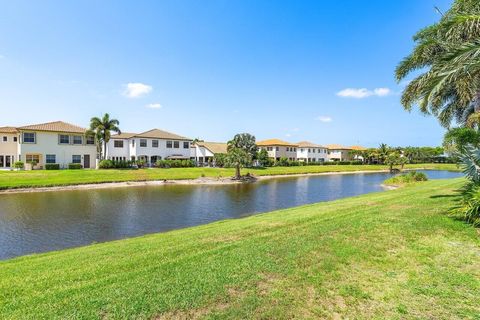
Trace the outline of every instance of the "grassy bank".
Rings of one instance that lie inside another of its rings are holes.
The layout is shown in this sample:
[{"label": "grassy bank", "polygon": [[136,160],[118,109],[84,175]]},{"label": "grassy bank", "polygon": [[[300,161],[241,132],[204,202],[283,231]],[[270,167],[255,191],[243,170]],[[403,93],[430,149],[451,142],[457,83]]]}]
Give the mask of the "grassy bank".
[{"label": "grassy bank", "polygon": [[480,241],[478,232],[471,226],[446,216],[446,212],[454,203],[454,190],[462,184],[462,179],[423,182],[396,190],[283,210],[238,220],[230,220],[193,228],[0,262],[0,319],[102,318],[107,319],[141,318],[146,319],[235,318],[239,319],[323,318],[395,319],[414,318],[443,319],[477,319],[480,312]]},{"label": "grassy bank", "polygon": [[[170,169],[151,169],[129,170],[83,170],[37,171],[0,171],[0,189],[39,187],[62,186],[84,184],[90,184],[112,182],[167,180],[195,179],[202,177],[229,177],[234,175],[234,169],[210,168],[172,168]],[[334,172],[347,172],[368,170],[371,171],[388,169],[387,166],[377,165],[327,165],[321,166],[281,167],[273,167],[262,169],[248,169],[242,170],[242,174],[248,172],[258,176]],[[458,170],[456,164],[422,164],[420,165],[407,165],[406,168],[422,168],[448,170]]]}]

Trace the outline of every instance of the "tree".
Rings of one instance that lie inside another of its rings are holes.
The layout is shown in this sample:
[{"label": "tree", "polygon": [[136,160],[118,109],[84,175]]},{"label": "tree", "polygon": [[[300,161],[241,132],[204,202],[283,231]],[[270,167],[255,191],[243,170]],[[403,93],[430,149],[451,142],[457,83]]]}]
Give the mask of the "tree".
[{"label": "tree", "polygon": [[106,159],[106,146],[111,136],[111,132],[115,132],[119,134],[122,133],[118,126],[119,125],[119,121],[115,119],[111,119],[107,112],[102,118],[96,117],[91,118],[90,123],[90,128],[89,132],[95,134],[97,143],[97,150],[99,150],[102,156],[102,143],[103,145],[103,154],[102,159]]},{"label": "tree", "polygon": [[241,173],[240,171],[241,167],[250,166],[257,153],[257,147],[255,142],[255,138],[252,134],[245,133],[235,135],[233,139],[228,142],[227,147],[227,162],[235,168],[235,179],[241,179]]},{"label": "tree", "polygon": [[259,152],[258,150],[257,156],[256,158],[260,165],[260,166],[265,167],[269,166],[270,165],[270,161],[267,150],[263,149],[262,148]]},{"label": "tree", "polygon": [[379,160],[382,164],[386,162],[385,161],[390,152],[390,149],[387,144],[383,143],[379,145],[378,152],[378,158]]},{"label": "tree", "polygon": [[386,163],[389,167],[390,172],[394,172],[394,168],[392,168],[396,165],[401,165],[401,169],[403,169],[404,165],[409,161],[404,157],[403,157],[399,154],[395,152],[391,152],[393,153],[388,154],[386,158],[385,159],[385,165]]},{"label": "tree", "polygon": [[445,149],[448,153],[452,154],[463,151],[467,146],[472,146],[478,148],[480,145],[480,131],[476,129],[469,128],[463,127],[457,127],[449,130],[445,133],[443,141],[443,145]]},{"label": "tree", "polygon": [[420,111],[426,114],[431,114],[437,117],[443,126],[448,127],[453,120],[471,126],[476,125],[480,119],[480,65],[478,57],[480,53],[480,44],[478,40],[480,36],[480,2],[476,0],[456,0],[450,9],[441,18],[439,22],[420,31],[413,37],[416,45],[412,53],[401,62],[396,69],[397,82],[403,80],[411,73],[420,70],[426,70],[407,84],[402,95],[401,102],[406,110],[410,111],[414,105],[418,104]]}]

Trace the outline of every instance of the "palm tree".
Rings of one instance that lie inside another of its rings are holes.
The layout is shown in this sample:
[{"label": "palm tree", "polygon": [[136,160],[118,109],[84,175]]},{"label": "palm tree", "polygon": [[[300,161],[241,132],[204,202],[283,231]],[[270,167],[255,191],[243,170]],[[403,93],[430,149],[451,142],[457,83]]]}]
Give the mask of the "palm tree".
[{"label": "palm tree", "polygon": [[[91,118],[90,123],[90,132],[94,133],[97,139],[97,150],[99,150],[103,160],[106,158],[106,146],[111,136],[111,132],[115,132],[119,134],[122,133],[118,126],[119,125],[119,121],[115,119],[111,119],[107,112],[102,118],[96,117]],[[103,145],[103,157],[102,154],[102,143]]]},{"label": "palm tree", "polygon": [[383,143],[381,143],[378,149],[378,157],[381,163],[383,164],[385,161],[387,157],[390,152],[390,149],[387,144]]},{"label": "palm tree", "polygon": [[409,83],[403,92],[401,101],[405,109],[410,111],[414,105],[418,104],[420,111],[426,114],[432,114],[438,117],[442,125],[448,127],[454,119],[458,122],[474,126],[480,119],[478,115],[471,117],[471,113],[480,113],[480,67],[479,63],[480,47],[480,4],[478,0],[456,0],[449,11],[441,18],[439,22],[420,31],[414,36],[416,46],[411,54],[402,61],[396,69],[396,77],[398,81],[404,80],[410,73],[426,68],[426,70]]},{"label": "palm tree", "polygon": [[235,167],[235,179],[240,179],[241,175],[240,168],[251,164],[253,159],[256,157],[257,149],[254,136],[250,134],[245,133],[235,135],[233,139],[228,142],[227,149],[227,161]]}]

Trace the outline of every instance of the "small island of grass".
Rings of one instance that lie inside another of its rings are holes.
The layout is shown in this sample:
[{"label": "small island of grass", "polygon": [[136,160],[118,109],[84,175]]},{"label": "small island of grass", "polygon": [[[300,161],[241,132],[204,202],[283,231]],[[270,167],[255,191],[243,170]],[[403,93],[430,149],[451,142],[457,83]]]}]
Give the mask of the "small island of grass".
[{"label": "small island of grass", "polygon": [[412,171],[405,174],[397,175],[385,180],[383,184],[390,186],[400,186],[409,184],[422,181],[427,181],[428,179],[425,173],[414,171]]}]

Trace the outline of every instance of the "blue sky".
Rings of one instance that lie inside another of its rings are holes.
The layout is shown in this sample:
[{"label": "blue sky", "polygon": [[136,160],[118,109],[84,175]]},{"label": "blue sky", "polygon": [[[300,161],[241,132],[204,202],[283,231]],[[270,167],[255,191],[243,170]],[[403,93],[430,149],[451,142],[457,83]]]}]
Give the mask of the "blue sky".
[{"label": "blue sky", "polygon": [[319,143],[361,144],[367,146],[376,146],[382,142],[392,145],[440,145],[444,131],[433,117],[425,117],[416,111],[406,113],[399,102],[402,86],[395,83],[394,67],[413,47],[412,36],[417,30],[438,20],[434,5],[446,11],[452,2],[448,0],[295,1],[253,0],[193,1],[173,0],[164,1],[0,1],[0,125],[20,125],[60,120],[86,126],[92,116],[107,112],[120,121],[122,131],[142,132],[152,128],[160,128],[191,137],[214,141],[226,141],[239,132],[255,133],[257,139],[278,138],[294,142],[308,140]]}]

